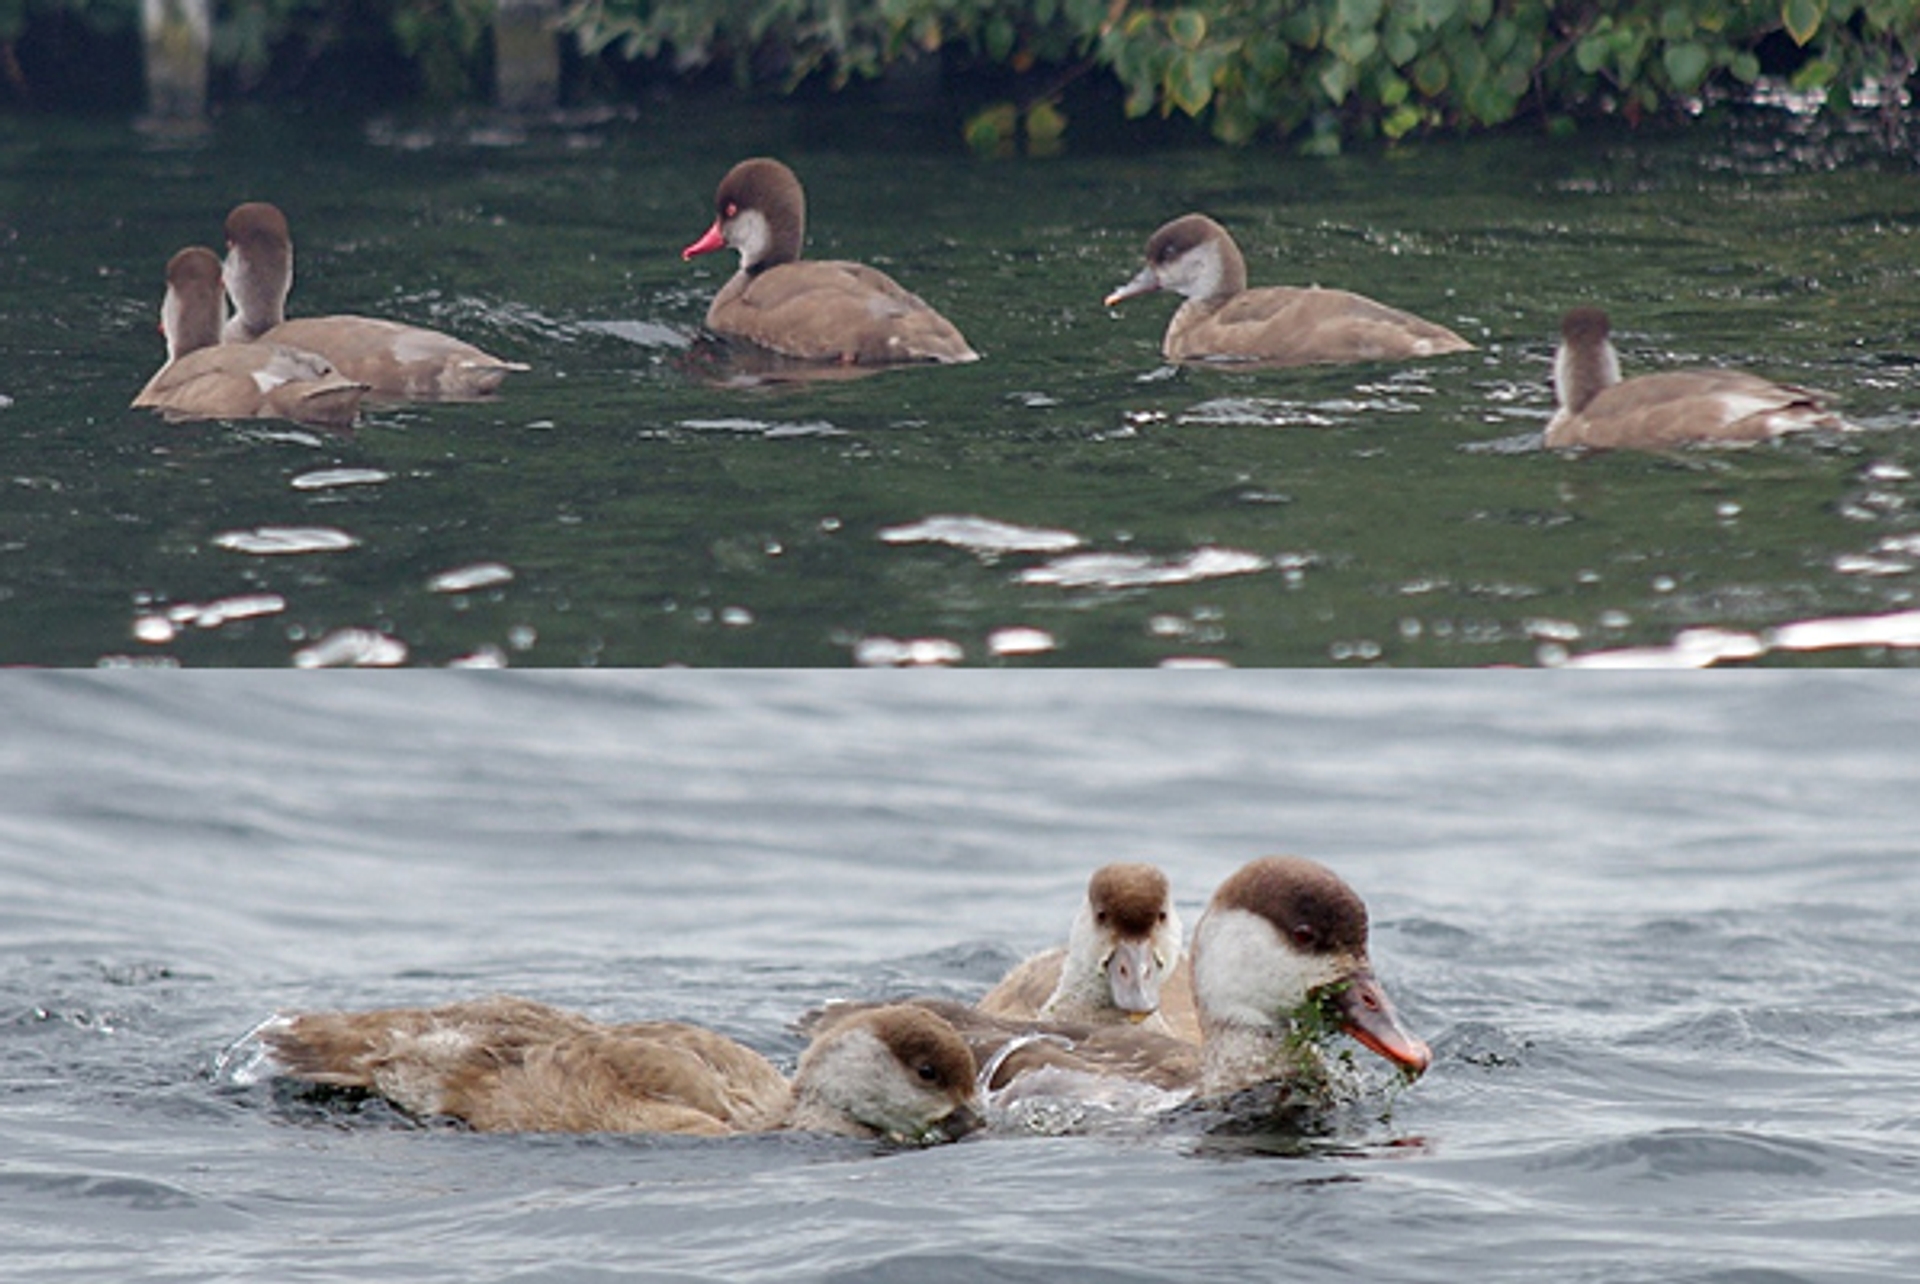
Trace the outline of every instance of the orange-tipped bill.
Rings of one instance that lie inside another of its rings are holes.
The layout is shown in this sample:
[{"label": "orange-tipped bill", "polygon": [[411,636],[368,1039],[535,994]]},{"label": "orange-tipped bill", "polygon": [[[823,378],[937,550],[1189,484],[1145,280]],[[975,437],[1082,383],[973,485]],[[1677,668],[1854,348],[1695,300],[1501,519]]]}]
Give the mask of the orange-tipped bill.
[{"label": "orange-tipped bill", "polygon": [[1342,1031],[1377,1054],[1398,1066],[1411,1078],[1416,1078],[1430,1066],[1432,1059],[1431,1048],[1402,1025],[1386,993],[1369,971],[1355,973],[1337,998]]},{"label": "orange-tipped bill", "polygon": [[1152,265],[1148,265],[1128,282],[1112,291],[1104,300],[1105,305],[1111,307],[1126,299],[1153,292],[1161,288],[1158,277]]}]

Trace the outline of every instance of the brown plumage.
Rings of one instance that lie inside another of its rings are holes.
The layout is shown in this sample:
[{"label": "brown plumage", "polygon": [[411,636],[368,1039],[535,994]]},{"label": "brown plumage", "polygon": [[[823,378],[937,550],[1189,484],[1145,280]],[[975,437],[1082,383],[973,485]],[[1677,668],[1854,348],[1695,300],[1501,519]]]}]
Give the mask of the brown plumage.
[{"label": "brown plumage", "polygon": [[303,348],[323,355],[347,377],[367,384],[375,396],[410,399],[473,399],[493,394],[509,372],[528,370],[525,364],[503,360],[463,341],[437,331],[375,318],[345,315],[286,320],[285,305],[293,281],[293,253],[289,227],[281,210],[266,202],[249,202],[236,207],[225,220],[228,251],[225,277],[237,311],[225,332],[227,342],[265,341]]},{"label": "brown plumage", "polygon": [[783,1128],[911,1139],[957,1134],[969,1128],[975,1063],[953,1029],[919,1009],[878,1008],[822,1034],[802,1056],[791,1084],[765,1057],[728,1038],[693,1025],[656,1021],[606,1025],[526,999],[498,996],[434,1008],[299,1014],[264,1029],[262,1037],[288,1075],[311,1082],[376,1092],[415,1115],[455,1117],[482,1131],[643,1132],[719,1135]]},{"label": "brown plumage", "polygon": [[276,343],[236,348],[219,343],[224,310],[220,262],[210,249],[190,246],[176,253],[168,263],[166,299],[161,310],[170,358],[133,399],[132,407],[158,410],[171,420],[277,418],[333,427],[352,425],[367,386],[342,377],[327,360],[311,352]]},{"label": "brown plumage", "polygon": [[1161,226],[1149,240],[1144,268],[1106,298],[1107,305],[1165,288],[1186,296],[1169,324],[1161,347],[1167,359],[1182,362],[1252,362],[1271,367],[1409,359],[1470,350],[1472,345],[1447,328],[1357,294],[1333,289],[1280,287],[1248,288],[1244,257],[1226,228],[1202,214],[1189,214]]},{"label": "brown plumage", "polygon": [[746,341],[802,360],[851,364],[960,363],[979,359],[955,326],[918,297],[875,268],[854,262],[802,259],[806,203],[799,180],[785,164],[767,157],[741,161],[722,179],[715,196],[716,219],[708,231],[682,252],[685,259],[731,247],[740,253],[740,268],[711,301],[705,324],[713,333]]},{"label": "brown plumage", "polygon": [[[1128,1024],[1091,1025],[1000,1017],[946,1001],[915,1001],[946,1019],[965,1039],[994,1092],[1012,1088],[1025,1074],[1056,1072],[1050,1083],[1119,1078],[1173,1092],[1216,1098],[1267,1084],[1321,1091],[1328,1080],[1324,1055],[1315,1041],[1322,1020],[1414,1077],[1427,1070],[1432,1052],[1402,1025],[1367,956],[1368,922],[1364,901],[1329,868],[1297,857],[1269,857],[1250,862],[1220,885],[1195,931],[1190,963],[1202,1042],[1198,1044]],[[830,1010],[823,1024],[859,1007]]]},{"label": "brown plumage", "polygon": [[1067,947],[1046,950],[1019,963],[976,1005],[987,1014],[1011,1018],[1073,1021],[1093,1024],[1133,1023],[1166,1033],[1167,1027],[1159,1015],[1168,978],[1181,956],[1181,927],[1164,873],[1149,864],[1117,863],[1100,867],[1089,879],[1086,895],[1072,922]]},{"label": "brown plumage", "polygon": [[1544,434],[1547,447],[1667,449],[1695,442],[1750,443],[1796,431],[1844,429],[1844,422],[1824,408],[1817,393],[1734,370],[1708,369],[1664,372],[1622,381],[1617,353],[1610,341],[1610,321],[1603,309],[1586,307],[1570,310],[1563,318],[1554,375],[1558,407]]}]

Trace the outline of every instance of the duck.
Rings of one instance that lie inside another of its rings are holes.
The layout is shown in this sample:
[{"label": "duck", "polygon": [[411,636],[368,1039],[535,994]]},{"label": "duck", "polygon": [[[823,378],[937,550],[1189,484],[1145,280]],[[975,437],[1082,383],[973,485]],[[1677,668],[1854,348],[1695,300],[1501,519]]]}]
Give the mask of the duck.
[{"label": "duck", "polygon": [[[1275,855],[1250,861],[1219,885],[1195,928],[1189,958],[1199,1043],[1125,1023],[1040,1022],[991,1014],[950,999],[912,1000],[949,1022],[966,1042],[979,1065],[981,1091],[996,1107],[1036,1095],[1101,1101],[1115,1097],[1115,1082],[1141,1090],[1131,1098],[1161,1110],[1173,1104],[1221,1104],[1249,1092],[1272,1093],[1287,1103],[1332,1103],[1342,1091],[1322,1040],[1343,1033],[1414,1081],[1434,1059],[1430,1047],[1404,1026],[1368,957],[1369,922],[1364,900],[1331,869],[1307,858]],[[859,1004],[836,1004],[817,1017],[816,1031],[865,1008]]]},{"label": "duck", "polygon": [[1107,295],[1106,306],[1160,290],[1171,290],[1185,297],[1165,332],[1161,352],[1172,362],[1250,362],[1272,367],[1412,359],[1471,350],[1473,345],[1449,329],[1355,293],[1317,287],[1248,287],[1245,259],[1230,233],[1212,218],[1194,212],[1165,223],[1148,240],[1145,264],[1133,278]]},{"label": "duck", "polygon": [[793,169],[775,158],[757,157],[738,162],[722,179],[714,195],[715,219],[706,233],[682,250],[683,261],[731,247],[739,253],[739,268],[713,298],[706,315],[706,328],[721,337],[742,340],[790,357],[812,362],[864,365],[971,362],[980,359],[954,324],[880,270],[856,262],[802,259],[806,198]]},{"label": "duck", "polygon": [[1021,961],[975,1005],[983,1013],[1010,1018],[1081,1022],[1092,1025],[1126,1023],[1165,1033],[1172,1032],[1160,1012],[1162,989],[1182,954],[1182,924],[1171,902],[1170,885],[1164,873],[1150,863],[1113,863],[1098,868],[1089,879],[1084,897],[1071,923],[1066,947],[1046,950]]},{"label": "duck", "polygon": [[285,306],[293,281],[293,247],[288,222],[280,209],[268,202],[249,202],[236,206],[226,218],[225,282],[236,309],[223,334],[229,344],[265,340],[322,354],[347,377],[367,384],[376,398],[424,400],[473,400],[493,395],[509,373],[528,370],[528,365],[496,357],[466,342],[437,331],[381,319],[350,315],[286,319]]},{"label": "duck", "polygon": [[926,1143],[958,1137],[978,1124],[973,1105],[976,1066],[966,1045],[947,1023],[922,1008],[879,1006],[821,1032],[801,1056],[791,1082],[761,1054],[704,1027],[667,1020],[608,1024],[517,996],[498,995],[435,1007],[302,1013],[276,1018],[258,1032],[278,1070],[299,1081],[376,1093],[416,1118],[449,1117],[483,1132],[623,1132],[714,1136],[787,1130]]},{"label": "duck", "polygon": [[1704,369],[1664,372],[1623,380],[1608,313],[1599,307],[1575,307],[1563,316],[1553,375],[1557,407],[1543,434],[1547,448],[1634,449],[1661,450],[1696,442],[1753,443],[1796,431],[1845,429],[1844,421],[1824,407],[1818,393],[1736,370]]},{"label": "duck", "polygon": [[132,400],[132,408],[155,409],[171,420],[275,418],[328,427],[348,427],[354,423],[367,385],[343,377],[327,360],[313,353],[275,343],[240,346],[222,345],[220,335],[225,312],[220,260],[210,248],[194,245],[177,251],[168,262],[161,325],[168,347],[168,360]]}]

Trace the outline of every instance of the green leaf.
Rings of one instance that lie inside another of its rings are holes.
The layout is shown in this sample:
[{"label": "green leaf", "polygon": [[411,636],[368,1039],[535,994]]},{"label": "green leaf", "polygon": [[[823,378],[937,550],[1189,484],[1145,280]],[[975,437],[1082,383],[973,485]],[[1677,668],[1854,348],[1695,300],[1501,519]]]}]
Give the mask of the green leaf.
[{"label": "green leaf", "polygon": [[1829,60],[1816,58],[1809,61],[1796,70],[1790,79],[1790,86],[1797,91],[1804,91],[1826,87],[1839,72],[1838,66]]},{"label": "green leaf", "polygon": [[1010,148],[1014,136],[1016,121],[1016,110],[1012,103],[997,103],[986,108],[964,123],[963,132],[966,143],[977,155],[990,156]]},{"label": "green leaf", "polygon": [[1682,93],[1690,93],[1697,89],[1710,66],[1711,56],[1706,46],[1697,42],[1690,41],[1669,46],[1663,51],[1662,60],[1669,79],[1675,89]]},{"label": "green leaf", "polygon": [[1825,14],[1826,0],[1784,0],[1781,11],[1781,20],[1789,35],[1798,46],[1804,47],[1817,33]]},{"label": "green leaf", "polygon": [[1575,48],[1575,62],[1582,72],[1592,75],[1605,67],[1612,51],[1611,44],[1602,34],[1592,34],[1581,40]]},{"label": "green leaf", "polygon": [[1005,62],[1012,51],[1017,35],[1014,24],[1003,15],[996,15],[985,24],[984,41],[989,58],[995,62]]},{"label": "green leaf", "polygon": [[1385,40],[1385,48],[1388,59],[1394,66],[1404,66],[1420,53],[1421,45],[1417,37],[1406,26],[1394,25],[1389,27]]},{"label": "green leaf", "polygon": [[1430,52],[1416,63],[1413,70],[1414,84],[1423,95],[1429,98],[1437,97],[1446,90],[1452,78],[1445,58]]},{"label": "green leaf", "polygon": [[1067,127],[1066,117],[1053,104],[1043,101],[1028,109],[1025,119],[1026,134],[1031,141],[1043,143],[1055,142],[1063,136]]},{"label": "green leaf", "polygon": [[1397,140],[1413,130],[1421,123],[1422,115],[1420,111],[1410,104],[1402,104],[1387,117],[1381,124],[1382,133],[1389,139]]},{"label": "green leaf", "polygon": [[1329,41],[1328,48],[1344,61],[1357,66],[1367,61],[1378,50],[1379,40],[1372,30],[1365,30],[1356,32],[1337,33]]},{"label": "green leaf", "polygon": [[1329,100],[1336,105],[1343,102],[1353,87],[1356,74],[1353,64],[1332,58],[1324,64],[1318,76],[1319,84]]},{"label": "green leaf", "polygon": [[1384,0],[1338,0],[1337,10],[1342,24],[1352,30],[1370,29],[1379,22]]},{"label": "green leaf", "polygon": [[1175,43],[1189,50],[1197,48],[1205,39],[1207,30],[1207,21],[1204,14],[1195,9],[1185,8],[1176,11],[1168,18],[1168,33]]},{"label": "green leaf", "polygon": [[1760,64],[1757,57],[1751,52],[1743,51],[1734,56],[1729,65],[1732,74],[1743,83],[1751,85],[1756,82],[1761,72]]},{"label": "green leaf", "polygon": [[1167,74],[1166,89],[1169,101],[1189,116],[1198,116],[1212,98],[1213,90],[1210,68],[1204,60],[1191,54],[1185,54],[1175,59]]}]

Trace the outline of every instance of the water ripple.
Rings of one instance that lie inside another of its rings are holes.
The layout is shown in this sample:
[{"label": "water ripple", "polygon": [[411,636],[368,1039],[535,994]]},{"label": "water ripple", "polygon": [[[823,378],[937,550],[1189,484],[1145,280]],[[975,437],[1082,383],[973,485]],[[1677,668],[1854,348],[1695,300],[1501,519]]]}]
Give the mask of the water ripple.
[{"label": "water ripple", "polygon": [[1144,554],[1096,552],[1056,559],[1044,565],[1020,572],[1020,583],[1071,588],[1101,588],[1122,589],[1176,585],[1259,572],[1272,568],[1273,563],[1267,558],[1244,551],[1205,546],[1180,559],[1160,560]]},{"label": "water ripple", "polygon": [[1021,552],[1061,552],[1081,546],[1084,542],[1080,536],[1065,530],[1021,526],[974,515],[935,515],[912,523],[880,529],[877,537],[887,544],[939,543],[966,550],[989,560],[1003,554]]},{"label": "water ripple", "polygon": [[344,551],[358,546],[360,542],[356,537],[338,529],[325,527],[262,526],[246,531],[228,531],[215,536],[212,542],[217,547],[256,556],[275,556]]}]

